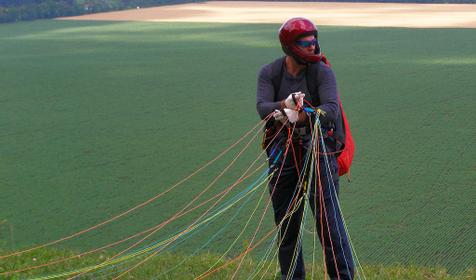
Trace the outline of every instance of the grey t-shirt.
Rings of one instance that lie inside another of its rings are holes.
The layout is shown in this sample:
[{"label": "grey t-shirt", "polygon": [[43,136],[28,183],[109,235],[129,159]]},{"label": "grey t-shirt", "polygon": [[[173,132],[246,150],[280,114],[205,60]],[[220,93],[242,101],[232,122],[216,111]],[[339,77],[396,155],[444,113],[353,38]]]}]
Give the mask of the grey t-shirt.
[{"label": "grey t-shirt", "polygon": [[[305,93],[305,99],[311,102],[311,98],[306,81],[306,71],[300,72],[296,78],[292,76],[285,70],[282,76],[282,80],[280,85],[280,89],[277,95],[275,94],[272,79],[272,62],[261,68],[258,75],[257,88],[257,110],[262,120],[276,109],[280,109],[280,101],[284,100],[292,93],[300,91]],[[331,68],[324,63],[320,62],[320,68],[316,77],[318,88],[320,104],[313,104],[327,113],[325,117],[321,115],[320,120],[323,124],[331,122],[335,123],[339,115],[339,105],[336,81],[335,76]]]}]

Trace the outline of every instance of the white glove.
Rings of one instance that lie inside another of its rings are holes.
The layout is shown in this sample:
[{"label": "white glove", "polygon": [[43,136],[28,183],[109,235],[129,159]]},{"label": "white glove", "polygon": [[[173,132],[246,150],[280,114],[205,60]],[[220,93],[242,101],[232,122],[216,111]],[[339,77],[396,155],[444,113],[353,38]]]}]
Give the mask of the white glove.
[{"label": "white glove", "polygon": [[285,112],[288,119],[290,123],[296,123],[298,121],[299,117],[299,113],[298,111],[286,108],[285,107],[284,112]]},{"label": "white glove", "polygon": [[304,93],[300,92],[294,92],[296,93],[292,93],[285,99],[284,104],[285,102],[285,107],[291,109],[295,109],[303,107],[303,102],[305,95]]},{"label": "white glove", "polygon": [[282,114],[283,113],[279,110],[275,110],[273,113],[273,117],[276,118],[274,119],[283,123],[286,121],[286,116]]}]

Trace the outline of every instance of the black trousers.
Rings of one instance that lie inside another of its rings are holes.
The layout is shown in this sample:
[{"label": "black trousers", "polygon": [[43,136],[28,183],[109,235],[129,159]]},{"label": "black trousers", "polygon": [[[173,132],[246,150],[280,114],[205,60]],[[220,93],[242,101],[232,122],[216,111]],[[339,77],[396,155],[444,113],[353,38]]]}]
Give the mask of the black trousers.
[{"label": "black trousers", "polygon": [[[275,172],[269,183],[269,189],[271,196],[276,226],[282,222],[278,241],[279,247],[278,257],[280,265],[282,279],[287,279],[288,274],[292,274],[288,279],[305,279],[305,270],[302,249],[299,239],[301,222],[305,205],[304,199],[298,204],[299,199],[306,193],[299,183],[299,173],[304,167],[304,162],[309,146],[309,140],[301,140],[293,141],[293,146],[289,148],[288,153],[284,155],[286,139],[282,139],[272,147],[274,153],[281,148],[283,155],[277,161],[272,159],[273,155],[268,151],[270,158],[270,170]],[[344,227],[339,208],[337,204],[339,184],[337,172],[337,158],[333,155],[327,155],[328,165],[324,156],[319,156],[319,168],[320,184],[309,184],[309,195],[308,199],[316,221],[316,228],[321,244],[324,248],[327,273],[331,279],[354,279],[354,264],[349,243]],[[285,218],[291,211],[293,214]],[[313,174],[314,179],[319,174]]]}]

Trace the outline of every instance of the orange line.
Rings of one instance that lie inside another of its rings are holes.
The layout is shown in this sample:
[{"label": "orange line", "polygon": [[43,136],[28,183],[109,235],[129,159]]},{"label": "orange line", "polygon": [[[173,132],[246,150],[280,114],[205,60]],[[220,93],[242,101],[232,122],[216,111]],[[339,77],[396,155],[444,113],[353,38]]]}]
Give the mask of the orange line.
[{"label": "orange line", "polygon": [[[291,149],[297,173],[298,176],[300,176],[300,170],[298,162],[296,156],[295,148],[293,143],[292,140],[290,141],[291,147]],[[288,134],[291,135],[291,139],[292,138],[292,134],[294,133],[295,124],[293,127],[293,128],[292,132],[288,126]]]},{"label": "orange line", "polygon": [[[150,228],[146,230],[121,240],[80,254],[66,258],[40,265],[24,268],[13,271],[4,272],[0,273],[0,275],[7,275],[11,274],[39,268],[63,262],[72,259],[81,257],[116,245],[151,231],[159,227],[161,228],[167,224],[174,220],[172,216],[167,223],[163,225],[165,222]],[[181,214],[180,213],[186,209],[189,205],[185,207],[180,211],[178,216],[175,219],[183,216],[187,214],[209,202],[220,196],[224,195],[232,188],[251,176],[259,170],[264,164],[262,164],[257,168],[249,175],[245,176],[247,172],[251,169],[262,154],[260,154],[256,160],[252,163],[237,181],[228,188],[209,199],[192,208]]]},{"label": "orange line", "polygon": [[[257,134],[255,135],[224,170],[201,192],[181,210],[173,216],[163,223],[157,228],[137,242],[112,257],[108,260],[116,258],[126,252],[135,247],[149,237],[181,215],[183,211],[184,211],[199,198],[215,184],[221,176],[223,176],[225,173],[236,161],[249,146],[253,141],[256,138]],[[232,186],[227,189],[223,195],[221,195],[220,199],[216,200],[214,204],[204,213],[191,224],[186,230],[193,226],[193,225],[210,211],[217,204],[221,201],[232,188],[238,184],[237,182],[241,182],[239,178]],[[125,274],[138,266],[162,250],[158,250],[153,254],[148,257],[135,266],[119,275],[116,279],[123,276]],[[89,271],[86,271],[67,279],[71,279],[83,275]],[[176,237],[172,242],[176,240],[176,239],[180,237]]]},{"label": "orange line", "polygon": [[[126,238],[110,244],[73,256],[67,258],[61,259],[48,263],[31,267],[24,268],[13,271],[4,272],[0,273],[0,275],[7,275],[26,271],[43,267],[63,262],[72,259],[81,257],[119,244],[136,237],[142,235],[155,229],[163,224],[163,221],[162,223],[152,227],[144,231],[135,234]],[[220,193],[219,193],[205,201],[190,209],[178,216],[177,219],[197,209],[218,197],[223,196],[221,195],[228,190],[226,189]],[[253,173],[241,179],[237,184],[241,183],[244,180],[251,176],[266,163],[262,163]],[[232,185],[233,187],[236,185]]]},{"label": "orange line", "polygon": [[[314,148],[315,152],[315,157],[317,156],[317,159],[315,158],[315,164],[314,166],[315,170],[315,174],[318,176],[315,176],[315,193],[317,189],[319,191],[319,195],[320,207],[319,206],[320,223],[321,243],[323,255],[324,279],[326,279],[327,272],[326,259],[327,257],[325,251],[324,228],[323,220],[323,216],[324,210],[323,212],[322,193],[322,184],[320,178],[320,169],[319,150],[320,144],[318,141],[319,134],[317,130],[314,133],[314,137],[317,138],[317,144]],[[317,199],[317,196],[316,198],[313,199]]]},{"label": "orange line", "polygon": [[[122,273],[113,279],[114,280],[118,279],[122,277],[126,274],[130,272],[141,265],[160,252],[166,247],[164,245],[164,247],[150,255],[132,267]],[[186,229],[182,232],[185,232],[191,228],[197,222],[219,203],[230,190],[231,192],[231,188],[229,188],[229,190],[218,200],[204,213],[198,218]],[[257,160],[257,158],[253,163],[253,164],[248,167],[246,171],[242,174],[238,180],[240,182],[249,177],[262,167],[265,163],[262,164],[249,175],[244,178],[243,177],[251,168]],[[180,237],[178,234],[176,238],[174,238],[171,242],[167,243],[170,244]],[[258,158],[260,157],[262,153],[258,156]],[[250,141],[248,144],[252,143]]]},{"label": "orange line", "polygon": [[271,117],[271,114],[262,120],[240,138],[234,143],[214,158],[188,176],[181,180],[177,183],[167,190],[153,197],[146,201],[139,204],[128,210],[110,218],[100,223],[65,237],[61,238],[57,240],[46,243],[23,250],[11,253],[6,255],[0,256],[0,259],[2,259],[18,255],[38,249],[53,245],[73,238],[107,224],[148,204],[152,202],[170,191],[183,183],[207,167],[220,158],[238,144],[262,123]]},{"label": "orange line", "polygon": [[[288,136],[286,148],[283,157],[282,165],[281,165],[279,173],[274,186],[273,185],[273,190],[268,201],[266,208],[260,219],[258,226],[254,233],[252,238],[248,246],[249,249],[254,240],[256,236],[256,235],[260,228],[269,205],[272,200],[273,199],[271,199],[277,184],[283,168],[284,166],[286,157],[289,150],[292,135],[288,133]],[[236,274],[240,268],[242,263],[244,259],[242,259],[239,264],[232,277],[233,280],[235,276],[236,276]]]},{"label": "orange line", "polygon": [[[283,221],[292,215],[293,214],[289,212],[285,215],[280,223],[270,231],[267,233],[259,240],[256,243],[253,247],[249,247],[239,255],[233,259],[232,259],[221,266],[205,273],[195,278],[195,280],[200,279],[202,279],[218,271],[234,262],[240,258],[244,257],[244,256],[252,251],[262,243],[272,233],[277,229],[282,226]],[[266,208],[265,211],[269,208],[269,203]]]},{"label": "orange line", "polygon": [[[329,224],[326,207],[325,204],[323,193],[323,188],[321,180],[320,168],[318,168],[319,176],[318,175],[319,181],[319,186],[320,186],[319,190],[320,194],[319,193],[321,205],[320,210],[324,209],[324,215],[327,227],[327,231],[331,247],[332,255],[334,262],[334,267],[335,267],[338,278],[340,280],[340,274],[337,266],[337,262],[336,258],[332,239]],[[324,260],[326,258],[324,243],[322,245],[324,253]],[[318,166],[320,166],[320,160],[319,153],[317,159]],[[320,146],[322,143],[319,141],[317,145]],[[328,174],[331,176],[332,178],[332,174]],[[324,239],[321,240],[324,242]],[[328,180],[330,180],[329,177]],[[322,219],[321,222],[322,224]]]},{"label": "orange line", "polygon": [[246,250],[236,257],[219,267],[206,273],[206,274],[199,276],[196,278],[194,279],[202,279],[218,271],[234,262],[240,258],[244,257],[245,255],[249,253],[262,243],[267,237],[277,229],[277,226],[270,231],[252,247],[247,248]]}]

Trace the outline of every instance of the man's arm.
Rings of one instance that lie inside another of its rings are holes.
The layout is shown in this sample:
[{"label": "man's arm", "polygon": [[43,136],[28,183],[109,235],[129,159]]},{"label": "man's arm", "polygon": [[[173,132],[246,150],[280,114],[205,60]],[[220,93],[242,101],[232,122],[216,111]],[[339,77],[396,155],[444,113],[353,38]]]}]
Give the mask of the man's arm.
[{"label": "man's arm", "polygon": [[275,110],[283,109],[282,102],[278,101],[275,101],[275,95],[274,88],[272,83],[271,74],[271,65],[266,65],[261,68],[258,75],[257,85],[257,89],[256,102],[257,110],[262,120],[270,114]]},{"label": "man's arm", "polygon": [[318,77],[319,84],[318,89],[320,102],[321,104],[316,108],[323,110],[326,114],[320,116],[320,120],[323,125],[325,125],[330,122],[335,123],[340,113],[340,109],[338,97],[338,93],[335,75],[330,67],[322,63],[321,63],[319,72]]}]

